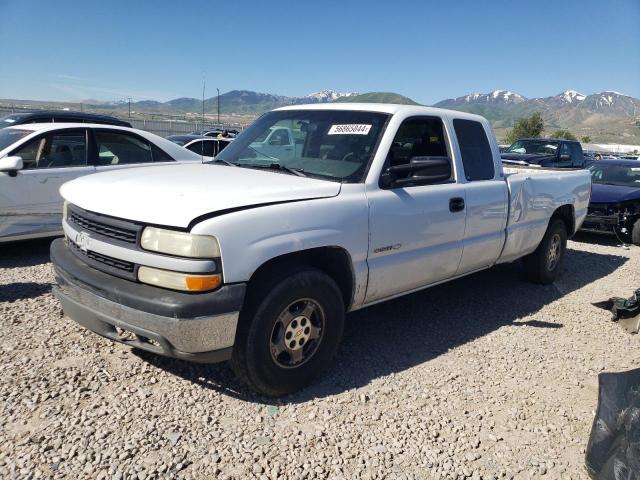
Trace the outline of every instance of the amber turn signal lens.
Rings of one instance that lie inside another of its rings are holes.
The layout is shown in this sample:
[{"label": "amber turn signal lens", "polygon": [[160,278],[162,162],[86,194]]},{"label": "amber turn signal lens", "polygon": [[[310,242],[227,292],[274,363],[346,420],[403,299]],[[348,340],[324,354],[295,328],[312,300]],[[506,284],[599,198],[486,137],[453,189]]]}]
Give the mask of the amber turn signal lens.
[{"label": "amber turn signal lens", "polygon": [[220,286],[222,282],[222,276],[218,274],[199,275],[187,273],[182,273],[157,269],[145,266],[141,266],[138,271],[138,279],[140,282],[165,288],[193,292],[199,292],[212,290]]},{"label": "amber turn signal lens", "polygon": [[221,279],[220,275],[212,275],[208,276],[186,276],[186,286],[189,291],[203,291],[212,290],[218,287],[221,283]]}]

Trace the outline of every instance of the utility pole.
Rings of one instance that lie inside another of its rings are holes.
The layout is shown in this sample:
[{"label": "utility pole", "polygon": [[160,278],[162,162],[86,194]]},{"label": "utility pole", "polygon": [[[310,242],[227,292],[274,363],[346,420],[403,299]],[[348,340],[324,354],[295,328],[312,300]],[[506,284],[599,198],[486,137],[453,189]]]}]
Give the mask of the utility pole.
[{"label": "utility pole", "polygon": [[217,122],[219,126],[220,124],[220,92],[219,88],[216,88],[217,92]]},{"label": "utility pole", "polygon": [[128,103],[128,117],[131,118],[131,97],[127,97]]},{"label": "utility pole", "polygon": [[80,103],[80,111],[83,112],[83,103]]},{"label": "utility pole", "polygon": [[203,132],[205,129],[205,125],[204,127],[205,121],[205,78],[203,73],[203,80],[202,99],[202,128]]}]

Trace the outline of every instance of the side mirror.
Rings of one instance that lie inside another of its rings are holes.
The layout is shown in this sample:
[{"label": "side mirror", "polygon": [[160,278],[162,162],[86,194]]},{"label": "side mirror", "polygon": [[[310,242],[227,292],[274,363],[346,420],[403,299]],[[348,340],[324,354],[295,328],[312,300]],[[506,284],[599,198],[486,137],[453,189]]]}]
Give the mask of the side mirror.
[{"label": "side mirror", "polygon": [[17,171],[22,170],[24,166],[22,157],[18,156],[8,156],[0,159],[0,172],[7,172],[11,176],[17,176]]},{"label": "side mirror", "polygon": [[409,163],[388,167],[382,175],[380,184],[382,188],[389,188],[432,184],[444,182],[450,180],[452,173],[452,161],[449,157],[435,156],[420,156],[411,158]]}]

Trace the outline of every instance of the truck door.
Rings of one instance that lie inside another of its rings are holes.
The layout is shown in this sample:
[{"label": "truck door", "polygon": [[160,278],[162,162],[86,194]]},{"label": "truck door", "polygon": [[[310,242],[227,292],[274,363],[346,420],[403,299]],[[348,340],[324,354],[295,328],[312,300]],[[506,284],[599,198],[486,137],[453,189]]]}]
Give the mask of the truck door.
[{"label": "truck door", "polygon": [[487,133],[482,123],[465,119],[453,119],[453,129],[457,138],[464,171],[464,187],[467,213],[463,245],[462,259],[456,274],[460,275],[493,265],[498,258],[504,244],[508,207],[508,195],[507,184],[497,171]]},{"label": "truck door", "polygon": [[[452,177],[438,184],[420,184],[386,188],[379,186],[367,188],[370,220],[370,240],[368,254],[369,280],[365,301],[370,302],[429,285],[454,276],[461,258],[465,222],[464,187],[456,183],[455,171]],[[390,166],[408,164],[414,157],[437,156],[452,157],[450,143],[441,117],[409,117],[399,127],[389,152],[383,172]]]},{"label": "truck door", "polygon": [[585,168],[585,161],[584,154],[581,147],[579,143],[570,143],[569,146],[571,154],[572,164],[574,168],[582,169]]},{"label": "truck door", "polygon": [[571,151],[568,143],[562,142],[559,149],[559,152],[554,165],[551,165],[555,168],[572,168],[572,160]]},{"label": "truck door", "polygon": [[65,129],[46,133],[30,141],[10,154],[22,157],[25,166],[14,178],[0,172],[0,236],[13,236],[26,238],[61,232],[63,200],[59,193],[59,189],[63,183],[95,171],[94,167],[88,165],[87,134],[86,129]]}]

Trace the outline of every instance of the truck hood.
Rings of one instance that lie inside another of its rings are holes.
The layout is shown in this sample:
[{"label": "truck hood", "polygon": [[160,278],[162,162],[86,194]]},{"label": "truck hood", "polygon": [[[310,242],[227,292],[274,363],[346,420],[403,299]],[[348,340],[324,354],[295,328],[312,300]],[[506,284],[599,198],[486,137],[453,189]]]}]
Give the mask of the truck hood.
[{"label": "truck hood", "polygon": [[341,184],[337,182],[301,177],[277,172],[210,164],[182,164],[123,169],[86,176],[66,183],[59,190],[65,200],[89,211],[145,223],[186,228],[194,218],[223,211],[267,204],[336,196],[340,192]]},{"label": "truck hood", "polygon": [[540,164],[544,161],[553,159],[554,155],[523,154],[507,153],[500,154],[503,161],[522,162],[529,164]]},{"label": "truck hood", "polygon": [[625,186],[612,185],[593,183],[592,188],[591,203],[619,203],[629,201],[640,200],[640,188]]}]

